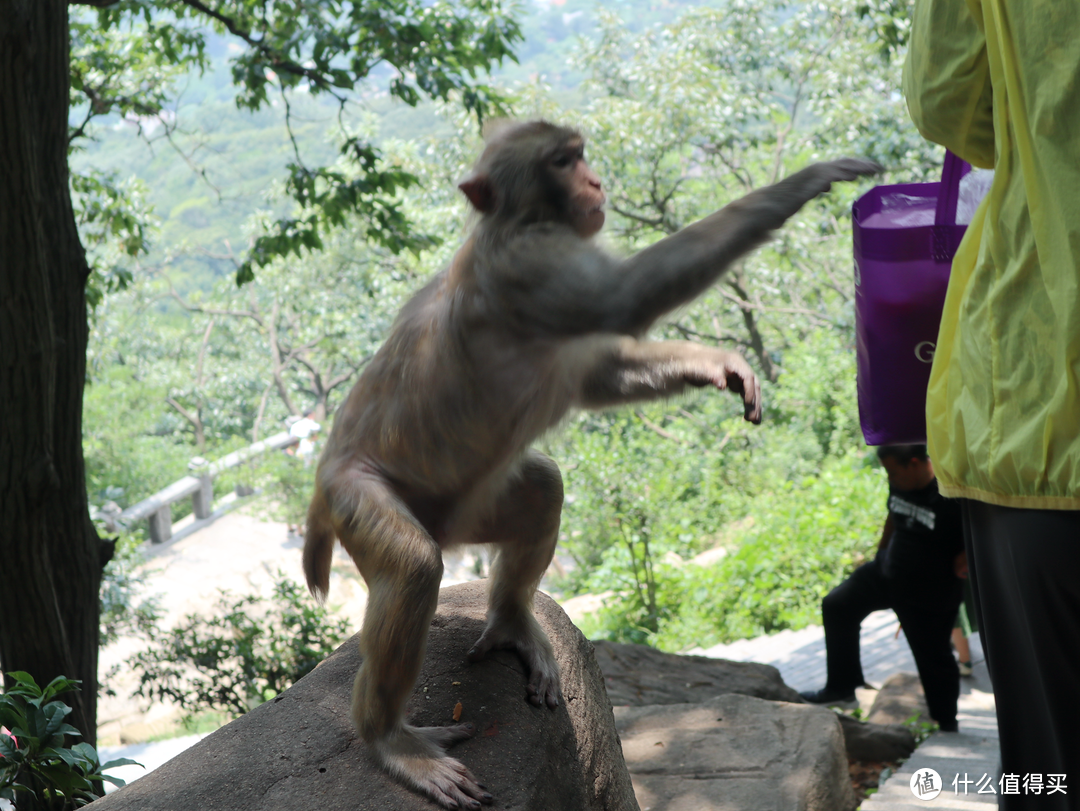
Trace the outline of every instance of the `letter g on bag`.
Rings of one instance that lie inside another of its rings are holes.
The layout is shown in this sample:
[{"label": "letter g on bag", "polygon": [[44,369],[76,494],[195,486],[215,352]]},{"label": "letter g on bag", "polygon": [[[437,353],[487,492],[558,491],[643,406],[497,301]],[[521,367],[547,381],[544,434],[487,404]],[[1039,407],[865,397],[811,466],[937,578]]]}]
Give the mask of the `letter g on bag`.
[{"label": "letter g on bag", "polygon": [[914,349],[915,356],[920,362],[927,363],[932,363],[936,347],[935,342],[929,341],[924,341],[917,344]]}]

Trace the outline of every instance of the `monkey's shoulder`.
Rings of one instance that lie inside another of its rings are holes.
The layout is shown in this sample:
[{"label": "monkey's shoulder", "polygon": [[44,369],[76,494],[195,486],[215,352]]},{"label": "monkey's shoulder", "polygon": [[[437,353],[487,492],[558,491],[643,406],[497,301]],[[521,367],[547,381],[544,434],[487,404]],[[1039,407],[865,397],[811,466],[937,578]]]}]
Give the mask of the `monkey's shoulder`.
[{"label": "monkey's shoulder", "polygon": [[476,287],[487,300],[501,310],[509,309],[523,317],[537,309],[553,306],[564,294],[588,296],[602,293],[614,278],[613,272],[619,261],[593,237],[582,237],[567,225],[550,222],[539,222],[487,242],[477,241],[471,259]]}]

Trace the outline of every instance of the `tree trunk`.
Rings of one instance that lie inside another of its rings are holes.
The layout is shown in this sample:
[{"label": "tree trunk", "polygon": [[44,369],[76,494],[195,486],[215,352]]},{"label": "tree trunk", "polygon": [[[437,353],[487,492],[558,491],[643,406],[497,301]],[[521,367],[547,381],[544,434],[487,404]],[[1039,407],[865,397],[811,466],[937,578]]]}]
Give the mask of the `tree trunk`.
[{"label": "tree trunk", "polygon": [[0,0],[0,517],[0,594],[0,665],[5,671],[26,670],[43,686],[59,674],[82,680],[81,691],[64,697],[76,710],[69,719],[92,744],[96,738],[99,589],[102,567],[111,546],[100,541],[88,517],[81,427],[87,335],[85,284],[89,272],[71,207],[67,165],[69,66],[68,8],[65,0]]}]

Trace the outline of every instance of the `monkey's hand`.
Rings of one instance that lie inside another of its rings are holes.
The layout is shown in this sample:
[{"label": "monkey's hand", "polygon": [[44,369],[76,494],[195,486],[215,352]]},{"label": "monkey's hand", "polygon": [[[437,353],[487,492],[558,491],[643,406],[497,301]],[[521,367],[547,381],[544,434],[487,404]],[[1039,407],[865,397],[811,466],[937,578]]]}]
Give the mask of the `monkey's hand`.
[{"label": "monkey's hand", "polygon": [[773,186],[760,190],[763,198],[767,200],[771,195],[774,201],[780,202],[779,212],[785,219],[793,214],[807,201],[830,190],[832,183],[844,181],[853,181],[862,176],[869,176],[881,173],[885,169],[879,164],[870,160],[855,158],[842,158],[834,161],[815,163],[791,175]]},{"label": "monkey's hand", "polygon": [[744,402],[744,419],[755,424],[760,424],[763,412],[760,382],[744,358],[737,353],[715,350],[706,357],[694,363],[684,376],[686,383],[698,387],[712,385],[721,390],[728,389],[734,393],[742,395]]},{"label": "monkey's hand", "polygon": [[516,650],[528,671],[527,694],[528,701],[536,706],[546,706],[553,709],[561,702],[561,692],[559,668],[554,656],[550,641],[530,612],[515,622],[493,618],[479,639],[468,653],[468,661],[475,662],[482,660],[493,650]]}]

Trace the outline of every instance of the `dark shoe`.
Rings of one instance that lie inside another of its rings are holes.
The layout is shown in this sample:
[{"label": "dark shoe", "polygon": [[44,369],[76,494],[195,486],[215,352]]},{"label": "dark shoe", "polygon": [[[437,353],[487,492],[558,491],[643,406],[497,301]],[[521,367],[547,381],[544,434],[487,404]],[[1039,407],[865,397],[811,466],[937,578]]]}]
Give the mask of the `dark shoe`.
[{"label": "dark shoe", "polygon": [[807,702],[817,704],[835,705],[848,704],[856,704],[857,700],[854,691],[846,692],[826,687],[817,691],[811,691],[801,692],[800,694]]},{"label": "dark shoe", "polygon": [[959,732],[958,723],[955,719],[949,722],[939,723],[939,730],[943,732]]}]

